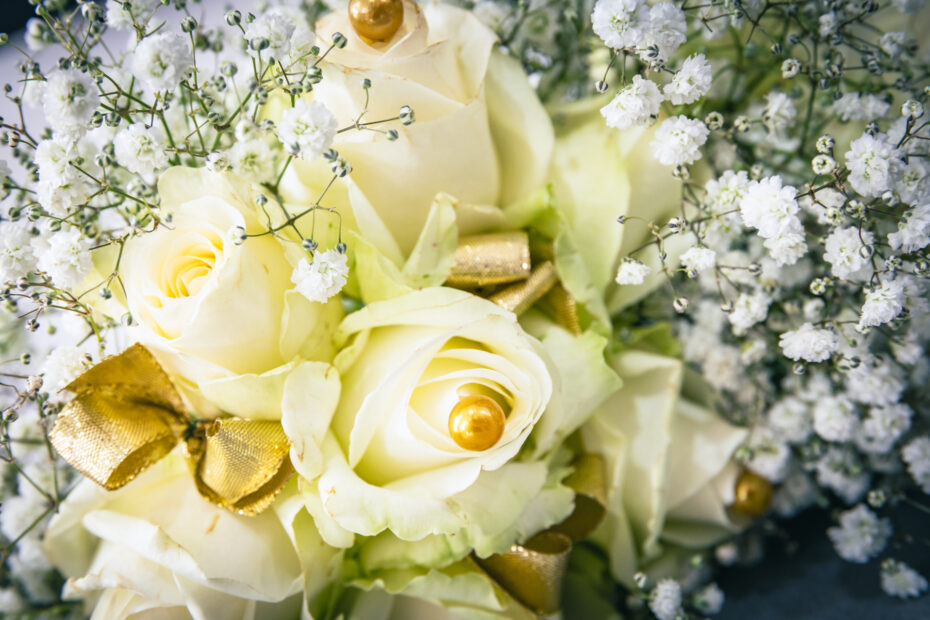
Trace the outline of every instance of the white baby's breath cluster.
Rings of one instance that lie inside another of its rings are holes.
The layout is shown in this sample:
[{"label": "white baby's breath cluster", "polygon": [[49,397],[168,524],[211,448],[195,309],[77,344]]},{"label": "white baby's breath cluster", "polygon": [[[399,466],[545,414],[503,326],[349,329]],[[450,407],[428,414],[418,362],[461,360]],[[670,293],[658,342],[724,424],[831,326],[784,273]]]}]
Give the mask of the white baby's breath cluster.
[{"label": "white baby's breath cluster", "polygon": [[[312,27],[323,6],[278,2],[249,14],[234,9],[222,14],[198,11],[187,0],[109,0],[105,2],[43,0],[31,3],[37,15],[28,22],[24,45],[7,45],[3,52],[22,55],[11,84],[6,85],[0,139],[5,153],[0,163],[0,340],[4,378],[0,391],[0,454],[10,472],[0,489],[3,576],[0,591],[0,617],[44,609],[54,618],[77,612],[77,605],[61,602],[61,577],[54,572],[40,549],[43,530],[70,488],[73,472],[56,459],[46,437],[59,411],[72,395],[63,388],[106,353],[112,353],[115,334],[135,320],[128,312],[119,320],[106,319],[97,306],[125,293],[121,270],[125,244],[172,224],[173,215],[160,206],[159,178],[171,167],[205,168],[218,173],[233,172],[251,191],[259,221],[235,227],[234,244],[261,243],[254,238],[273,234],[293,255],[293,289],[311,302],[326,302],[343,291],[349,269],[339,216],[327,202],[326,190],[291,212],[279,195],[279,184],[296,159],[323,164],[334,180],[351,172],[351,163],[332,147],[337,133],[360,132],[386,142],[397,136],[391,125],[412,124],[415,114],[408,106],[391,118],[371,118],[367,109],[341,129],[336,113],[307,95],[324,78],[320,63],[330,51],[347,45],[343,33],[319,40]],[[298,226],[297,219],[307,216],[339,237],[339,243],[327,248],[314,235],[315,226]],[[35,54],[54,45],[61,56],[49,62]],[[67,334],[54,335],[63,321],[74,327]],[[95,261],[102,253],[114,257],[105,267]],[[268,120],[272,102],[280,122]],[[18,334],[26,330],[34,333],[25,344]],[[366,94],[372,81],[357,77]],[[2,33],[0,46],[12,40]],[[201,23],[199,15],[215,15]]]},{"label": "white baby's breath cluster", "polygon": [[[684,357],[715,388],[720,409],[752,430],[742,452],[743,463],[776,485],[774,511],[789,517],[812,505],[834,501],[844,506],[867,500],[874,511],[890,510],[905,500],[925,503],[930,488],[930,120],[924,107],[930,98],[929,66],[921,42],[902,30],[923,2],[880,5],[898,15],[892,31],[875,15],[879,4],[712,2],[692,9],[686,2],[663,9],[665,32],[693,33],[695,44],[669,36],[667,46],[656,45],[650,18],[659,6],[630,0],[598,0],[592,15],[594,30],[610,53],[610,65],[596,91],[617,81],[616,95],[601,109],[607,126],[622,131],[652,123],[652,154],[681,181],[682,207],[671,220],[650,222],[655,256],[671,287],[662,295],[681,319],[677,322]],[[844,514],[829,534],[842,558],[862,563],[878,556],[893,535],[889,521],[862,504]],[[918,595],[926,587],[922,577],[903,563],[886,563],[881,573],[883,589],[895,596]],[[640,248],[621,262],[617,282],[622,286],[640,284],[657,264]],[[729,31],[750,51],[752,59],[715,51],[704,44]],[[750,92],[747,83],[766,85]]]}]

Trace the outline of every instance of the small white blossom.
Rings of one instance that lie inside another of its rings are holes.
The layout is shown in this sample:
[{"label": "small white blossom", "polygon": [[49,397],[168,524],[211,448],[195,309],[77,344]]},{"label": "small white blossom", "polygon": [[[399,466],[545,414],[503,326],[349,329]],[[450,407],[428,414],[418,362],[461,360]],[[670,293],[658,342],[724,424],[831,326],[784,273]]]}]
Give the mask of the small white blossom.
[{"label": "small white blossom", "polygon": [[[782,266],[788,266],[793,265],[799,261],[807,252],[808,248],[803,233],[795,230],[790,230],[786,232],[777,234],[765,240],[763,245],[777,265]],[[799,221],[796,228],[801,229]]]},{"label": "small white blossom", "polygon": [[899,55],[906,41],[906,33],[900,31],[883,33],[879,40],[879,46],[888,56],[895,57]]},{"label": "small white blossom", "polygon": [[649,26],[649,8],[643,0],[598,0],[594,7],[591,19],[594,33],[598,35],[608,47],[615,49],[634,48],[642,44]]},{"label": "small white blossom", "polygon": [[[687,26],[684,12],[671,2],[663,1],[655,4],[649,10],[649,25],[644,38],[640,45],[641,48],[656,47],[658,54],[658,58],[664,60],[670,57],[686,39],[686,32]],[[641,50],[639,54],[642,59],[647,61],[651,59],[648,51]]]},{"label": "small white blossom", "polygon": [[769,426],[786,440],[792,443],[801,443],[807,440],[812,431],[812,416],[808,405],[800,399],[793,396],[786,396],[773,405],[769,410],[767,416]]},{"label": "small white blossom", "polygon": [[710,65],[703,54],[696,54],[687,58],[669,83],[665,85],[663,91],[667,99],[676,105],[693,103],[705,95],[710,88],[712,79],[712,70]]},{"label": "small white blossom", "polygon": [[42,391],[49,395],[49,401],[53,403],[64,403],[73,395],[66,391],[62,392],[66,386],[88,369],[88,359],[84,351],[74,346],[60,346],[51,351],[44,361],[41,370],[43,381]]},{"label": "small white blossom", "polygon": [[853,508],[840,514],[838,521],[840,526],[828,528],[827,533],[840,557],[847,561],[857,563],[865,563],[880,553],[885,547],[892,530],[890,520],[878,517],[864,505],[860,504]]},{"label": "small white blossom", "polygon": [[650,595],[649,603],[649,607],[658,620],[675,620],[681,612],[681,606],[682,598],[681,587],[677,581],[668,578],[659,580],[655,587]]},{"label": "small white blossom", "polygon": [[858,447],[865,452],[882,454],[889,452],[900,437],[910,429],[913,412],[907,405],[899,403],[870,409],[865,419],[861,422],[855,439]]},{"label": "small white blossom", "polygon": [[642,284],[647,276],[652,272],[651,268],[638,260],[626,258],[621,261],[615,280],[618,284],[625,285],[635,285]]},{"label": "small white blossom", "polygon": [[74,134],[85,128],[92,116],[99,102],[99,94],[96,83],[90,75],[74,69],[59,69],[49,74],[43,95],[43,109],[46,119],[57,134]]},{"label": "small white blossom", "polygon": [[33,251],[38,258],[37,265],[38,270],[45,272],[59,288],[69,288],[77,285],[81,282],[92,266],[90,250],[92,246],[92,242],[81,234],[79,229],[72,227],[68,227],[60,231],[40,236],[33,239]]},{"label": "small white blossom", "polygon": [[270,182],[274,176],[274,155],[271,148],[263,138],[253,137],[237,141],[225,154],[226,160],[234,173],[257,183]]},{"label": "small white blossom", "polygon": [[744,224],[758,230],[760,236],[766,239],[792,232],[797,232],[801,226],[796,214],[800,208],[796,199],[797,190],[792,186],[783,186],[781,177],[776,175],[750,183],[739,204],[740,212]]},{"label": "small white blossom", "polygon": [[837,24],[837,15],[833,12],[822,14],[819,18],[818,32],[822,38],[826,38],[830,37],[836,32]]},{"label": "small white blossom", "polygon": [[889,245],[894,249],[909,253],[916,252],[930,245],[930,203],[918,206],[906,212],[898,223],[898,230],[888,235]]},{"label": "small white blossom", "polygon": [[836,442],[844,442],[852,439],[857,429],[858,421],[855,406],[847,397],[835,396],[818,400],[813,406],[813,426],[816,433],[825,440]]},{"label": "small white blossom", "polygon": [[894,190],[898,192],[901,201],[907,204],[913,204],[924,203],[930,199],[930,167],[920,157],[910,157],[906,163],[899,169],[895,177]]},{"label": "small white blossom", "polygon": [[899,401],[905,387],[901,369],[891,361],[885,358],[864,363],[846,373],[846,392],[854,400],[863,404],[879,406],[892,404]]},{"label": "small white blossom", "polygon": [[740,335],[757,323],[764,321],[768,313],[768,309],[772,301],[771,297],[760,290],[751,294],[741,293],[735,302],[733,308],[728,317],[735,334]]},{"label": "small white blossom", "polygon": [[736,393],[742,388],[745,375],[745,369],[743,365],[740,350],[736,347],[717,343],[715,347],[704,353],[703,368],[705,379],[714,387],[720,390],[728,390]]},{"label": "small white blossom", "polygon": [[752,432],[746,445],[749,449],[751,456],[746,465],[757,474],[773,482],[778,482],[784,479],[788,474],[791,461],[791,453],[787,442],[777,433],[772,429],[766,426],[757,426]]},{"label": "small white blossom", "polygon": [[[276,7],[261,13],[256,19],[246,26],[243,38],[249,43],[249,53],[266,63],[273,59],[283,62],[291,52],[291,38],[297,28],[297,23],[289,13],[283,7]],[[258,50],[260,43],[266,43],[267,47]]]},{"label": "small white blossom", "polygon": [[194,59],[190,47],[190,40],[180,35],[172,33],[161,33],[146,38],[141,41],[134,52],[132,66],[134,75],[138,77],[145,85],[153,91],[172,90],[178,86],[183,78],[186,70],[194,65]]},{"label": "small white blossom", "polygon": [[905,563],[890,559],[882,563],[880,577],[882,590],[890,596],[900,598],[919,597],[928,587],[928,582],[924,577]]},{"label": "small white blossom", "polygon": [[862,276],[861,271],[869,266],[867,255],[863,255],[865,245],[871,246],[874,240],[874,235],[868,231],[861,231],[855,227],[836,228],[827,238],[824,243],[825,251],[823,256],[824,260],[832,265],[831,272],[834,277],[845,279],[858,279]]},{"label": "small white blossom", "polygon": [[808,475],[801,470],[797,470],[787,477],[780,485],[773,498],[772,507],[776,514],[785,518],[793,517],[816,502],[819,496],[817,487]]},{"label": "small white blossom", "polygon": [[695,274],[707,269],[713,268],[716,263],[716,252],[706,247],[692,247],[680,256],[680,262],[690,273]]},{"label": "small white blossom", "polygon": [[918,485],[920,485],[924,493],[930,494],[930,437],[926,436],[922,436],[911,440],[901,451],[902,460],[907,464],[908,471]]},{"label": "small white blossom", "polygon": [[664,165],[674,166],[690,164],[701,158],[700,148],[706,142],[709,132],[703,122],[683,116],[669,118],[663,121],[655,131],[654,138],[650,143],[655,159]]},{"label": "small white blossom", "polygon": [[736,172],[727,169],[718,179],[710,179],[705,185],[706,194],[705,201],[713,212],[726,212],[738,208],[741,200],[750,186],[750,181],[745,171]]},{"label": "small white blossom", "polygon": [[117,161],[131,172],[145,176],[149,176],[168,166],[169,161],[164,142],[161,129],[157,127],[146,128],[142,123],[136,123],[120,131],[114,138],[114,151]]},{"label": "small white blossom", "polygon": [[885,324],[895,319],[903,310],[905,299],[904,282],[900,279],[891,279],[883,282],[878,286],[870,290],[866,293],[858,325],[859,330],[867,327]]},{"label": "small white blossom", "polygon": [[779,344],[785,356],[796,361],[803,360],[810,362],[821,362],[827,360],[837,349],[839,342],[836,334],[833,330],[816,328],[808,322],[795,330],[783,333],[780,337]]},{"label": "small white blossom", "polygon": [[317,158],[330,147],[335,136],[338,126],[336,118],[332,113],[323,103],[316,101],[309,104],[304,99],[300,99],[293,108],[286,110],[283,114],[277,130],[278,137],[290,153],[298,156],[302,159],[310,161]]},{"label": "small white blossom", "polygon": [[701,613],[711,615],[717,614],[722,610],[725,598],[724,593],[716,583],[711,583],[694,593],[693,597],[694,605]]},{"label": "small white blossom", "polygon": [[331,249],[314,254],[312,263],[303,258],[294,270],[291,280],[296,286],[297,291],[311,301],[323,303],[340,292],[346,283],[348,274],[347,255]]},{"label": "small white blossom", "polygon": [[859,93],[847,93],[833,103],[833,109],[842,121],[873,121],[886,115],[890,109],[890,104],[876,96],[867,94],[863,96]]},{"label": "small white blossom", "polygon": [[662,96],[654,82],[636,75],[630,84],[619,91],[612,101],[606,105],[600,110],[608,126],[618,129],[626,129],[633,126],[644,125],[658,114],[662,100]]},{"label": "small white blossom", "polygon": [[869,470],[863,466],[855,451],[849,448],[831,444],[817,462],[815,468],[817,480],[821,487],[831,490],[848,504],[852,504],[862,498],[868,489],[870,482]]},{"label": "small white blossom", "polygon": [[873,136],[865,133],[850,144],[850,149],[845,155],[846,165],[850,172],[849,180],[854,190],[866,197],[878,197],[891,186],[895,176],[903,164],[901,151],[894,146],[884,133]]},{"label": "small white blossom", "polygon": [[766,105],[763,114],[763,122],[771,133],[779,133],[784,131],[794,124],[797,117],[797,111],[792,100],[786,94],[779,92],[771,92],[766,95]]},{"label": "small white blossom", "polygon": [[19,278],[34,270],[36,266],[36,259],[32,245],[33,236],[30,225],[22,220],[15,222],[3,222],[0,226],[0,283],[14,282]]},{"label": "small white blossom", "polygon": [[145,26],[157,7],[161,4],[161,0],[132,0],[128,3],[123,0],[107,0],[106,7],[106,19],[108,26],[118,30],[131,30],[135,25]]}]

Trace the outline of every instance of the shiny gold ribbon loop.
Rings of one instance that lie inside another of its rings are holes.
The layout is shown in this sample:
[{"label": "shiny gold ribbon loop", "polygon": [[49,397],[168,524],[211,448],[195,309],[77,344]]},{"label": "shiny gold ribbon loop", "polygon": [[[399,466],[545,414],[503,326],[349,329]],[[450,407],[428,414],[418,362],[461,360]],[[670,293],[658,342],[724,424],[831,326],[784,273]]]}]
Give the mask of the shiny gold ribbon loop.
[{"label": "shiny gold ribbon loop", "polygon": [[547,615],[558,611],[561,605],[561,585],[566,569],[572,541],[565,535],[550,531],[544,531],[532,538],[522,545],[513,545],[508,552],[493,555],[484,559],[474,558],[476,563],[505,591],[518,602],[537,614]]},{"label": "shiny gold ribbon loop", "polygon": [[477,565],[506,592],[518,602],[537,614],[548,615],[560,610],[562,582],[567,567],[572,544],[585,538],[600,525],[606,514],[606,483],[603,459],[597,455],[585,454],[576,459],[573,473],[564,483],[576,491],[574,511],[564,521],[534,536],[524,543],[512,545],[509,551],[484,558],[472,556]]},{"label": "shiny gold ribbon loop", "polygon": [[199,492],[213,503],[238,512],[256,514],[268,506],[293,472],[288,456],[289,443],[279,423],[232,418],[190,423],[184,409],[183,401],[168,376],[154,357],[144,346],[136,344],[125,351],[96,365],[66,387],[76,395],[62,410],[49,437],[57,452],[76,469],[108,490],[117,490],[172,451],[178,443],[185,440]]},{"label": "shiny gold ribbon loop", "polygon": [[472,236],[461,239],[454,255],[454,265],[446,282],[448,286],[459,288],[476,288],[500,285],[524,280],[530,276],[531,260],[528,236],[525,232],[519,231]]},{"label": "shiny gold ribbon loop", "polygon": [[529,277],[526,281],[513,285],[493,295],[489,299],[500,306],[518,315],[529,309],[533,304],[544,296],[558,281],[559,277],[553,262],[547,261],[534,268]]}]

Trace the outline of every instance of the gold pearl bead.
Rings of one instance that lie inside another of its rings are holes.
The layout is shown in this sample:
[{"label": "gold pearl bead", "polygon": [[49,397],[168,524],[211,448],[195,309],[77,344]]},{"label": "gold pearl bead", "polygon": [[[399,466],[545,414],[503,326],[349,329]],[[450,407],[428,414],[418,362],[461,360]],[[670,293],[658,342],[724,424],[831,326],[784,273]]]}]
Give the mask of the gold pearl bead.
[{"label": "gold pearl bead", "polygon": [[450,434],[457,445],[467,450],[476,451],[484,451],[494,446],[500,439],[503,433],[506,421],[503,409],[495,400],[489,397],[480,395],[475,395],[462,398],[453,408],[450,414],[448,424]]},{"label": "gold pearl bead", "polygon": [[368,40],[381,42],[390,40],[396,33],[402,25],[404,16],[404,9],[402,0],[350,0],[348,4],[348,11],[350,24],[358,35]]},{"label": "gold pearl bead", "polygon": [[731,508],[739,514],[752,518],[759,516],[767,512],[771,506],[773,497],[773,487],[770,481],[748,470],[742,470],[735,484],[735,498]]}]

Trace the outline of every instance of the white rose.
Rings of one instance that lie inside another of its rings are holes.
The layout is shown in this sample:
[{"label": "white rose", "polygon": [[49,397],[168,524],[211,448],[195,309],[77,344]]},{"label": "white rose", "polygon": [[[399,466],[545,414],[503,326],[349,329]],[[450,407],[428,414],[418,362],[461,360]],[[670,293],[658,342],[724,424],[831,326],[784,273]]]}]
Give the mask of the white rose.
[{"label": "white rose", "polygon": [[248,620],[258,615],[271,618],[298,617],[303,593],[310,599],[332,579],[329,570],[339,564],[341,552],[322,544],[314,527],[295,499],[285,494],[268,510],[255,517],[240,516],[204,500],[196,489],[183,455],[177,450],[118,491],[106,491],[85,479],[67,497],[45,534],[45,551],[51,562],[68,577],[63,596],[86,598],[95,605],[93,617],[114,620],[152,614],[160,618],[197,619],[219,618]]},{"label": "white rose", "polygon": [[689,396],[698,396],[699,386],[692,386],[681,361],[646,351],[626,350],[609,360],[625,384],[591,418],[581,429],[586,451],[600,454],[606,460],[608,485],[607,516],[605,523],[593,536],[607,547],[614,576],[628,584],[636,570],[648,570],[661,556],[667,544],[701,549],[738,530],[742,524],[734,521],[726,508],[734,501],[734,486],[740,469],[730,457],[745,438],[748,431],[733,426]]},{"label": "white rose", "polygon": [[[549,405],[558,377],[542,345],[523,331],[513,315],[484,299],[455,289],[430,288],[371,304],[347,317],[337,332],[337,341],[346,345],[333,364],[339,369],[342,391],[328,430],[319,388],[308,388],[297,372],[286,382],[282,423],[293,444],[292,459],[299,474],[307,506],[328,543],[349,546],[355,533],[370,537],[387,529],[403,541],[421,540],[431,534],[456,535],[450,544],[467,554],[469,545],[486,554],[504,549],[529,526],[519,518],[531,500],[538,497],[547,483],[548,465],[525,454],[517,457],[535,428],[546,429],[561,414]],[[482,449],[461,447],[450,430],[450,414],[462,398],[479,394],[497,401],[505,417],[498,437]],[[533,514],[533,532],[565,518],[571,509],[572,491],[561,487],[553,500]]]},{"label": "white rose", "polygon": [[137,326],[130,334],[154,349],[169,371],[196,383],[248,373],[263,373],[286,364],[298,356],[308,359],[326,359],[332,355],[329,333],[342,316],[338,299],[329,304],[312,303],[297,292],[291,282],[292,266],[300,252],[299,245],[283,242],[270,235],[251,237],[238,245],[228,231],[239,226],[249,233],[264,231],[253,201],[252,188],[236,177],[180,167],[167,170],[159,180],[162,213],[171,215],[170,221],[126,244],[119,268],[121,286],[113,285],[116,292],[125,291],[125,301]]},{"label": "white rose", "polygon": [[[492,49],[496,35],[469,12],[447,4],[431,2],[420,5],[406,0],[404,25],[390,42],[368,44],[354,33],[345,10],[337,11],[318,22],[317,35],[326,42],[337,31],[349,38],[345,49],[331,51],[322,65],[324,76],[312,93],[313,100],[323,102],[338,118],[340,128],[353,124],[369,100],[364,122],[395,118],[403,105],[412,107],[417,121],[408,127],[396,122],[380,127],[397,129],[400,138],[393,143],[377,132],[352,130],[338,135],[333,147],[353,165],[353,171],[323,202],[339,209],[347,226],[358,231],[396,264],[410,253],[426,220],[433,198],[442,191],[467,204],[505,207],[524,198],[544,185],[553,143],[551,124],[518,61]],[[280,188],[285,201],[304,204],[314,201],[330,177],[328,164],[294,161]],[[362,87],[362,78],[371,79],[370,100]],[[469,226],[460,221],[460,233],[469,234]]]}]

